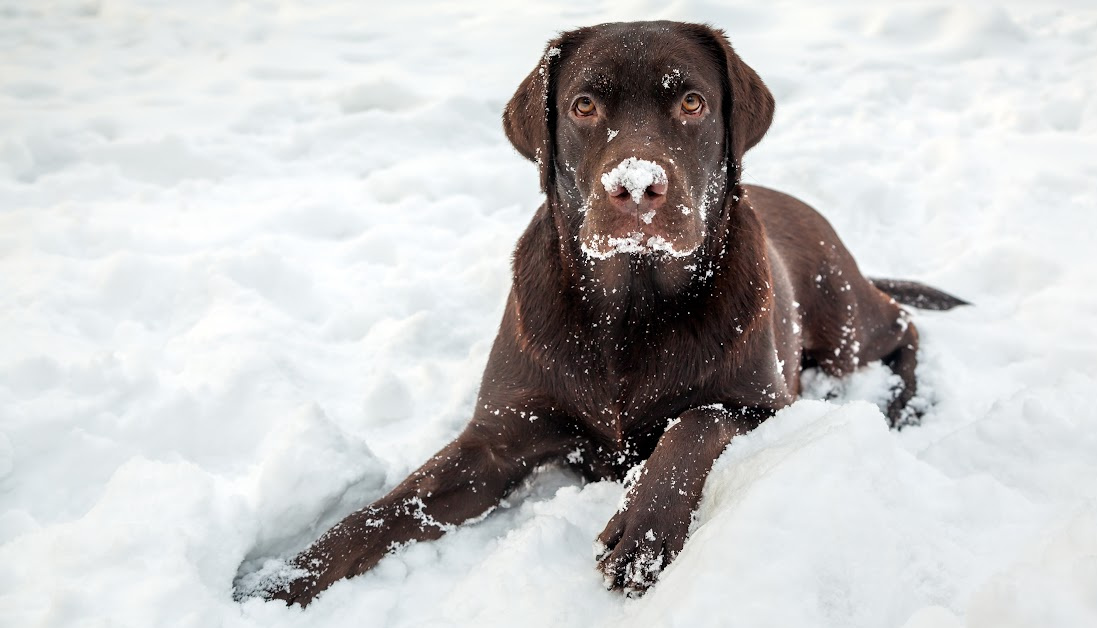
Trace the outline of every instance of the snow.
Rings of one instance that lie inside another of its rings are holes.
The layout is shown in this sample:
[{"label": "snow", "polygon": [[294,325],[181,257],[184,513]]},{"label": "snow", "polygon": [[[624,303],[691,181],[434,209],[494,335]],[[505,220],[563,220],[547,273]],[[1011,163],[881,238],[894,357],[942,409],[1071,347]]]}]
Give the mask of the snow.
[{"label": "snow", "polygon": [[668,180],[665,170],[657,163],[635,157],[628,157],[608,172],[602,174],[600,180],[606,191],[612,194],[619,188],[623,187],[630,195],[633,202],[639,205],[648,188],[654,184],[666,184]]},{"label": "snow", "polygon": [[[649,236],[640,232],[634,232],[625,236],[600,236],[593,238],[591,242],[583,241],[580,245],[582,252],[590,258],[604,260],[619,254],[626,254],[649,255],[655,253],[660,253],[679,258],[691,255],[697,248],[693,247],[686,249],[679,249],[675,247],[674,243],[661,236],[655,235]],[[640,217],[650,224],[650,217],[645,214]]]},{"label": "snow", "polygon": [[662,87],[665,89],[670,89],[671,85],[679,82],[681,78],[681,71],[679,68],[675,68],[671,73],[663,75],[661,82]]},{"label": "snow", "polygon": [[[51,3],[6,2],[0,9],[0,34],[7,60],[0,82],[0,626],[586,626],[1085,627],[1097,625],[1097,294],[1094,290],[1097,191],[1097,11],[1090,2],[880,3],[724,5],[698,1],[579,5],[459,3],[254,3],[74,0]],[[779,104],[773,128],[745,160],[744,179],[790,192],[823,210],[868,274],[926,280],[977,304],[945,313],[913,312],[921,337],[922,425],[890,432],[878,408],[889,383],[886,369],[872,364],[842,382],[806,375],[807,397],[731,444],[708,481],[693,536],[648,595],[634,600],[603,590],[591,545],[624,496],[622,486],[545,469],[494,513],[435,542],[405,547],[364,576],[336,584],[305,611],[258,599],[233,601],[233,581],[272,569],[345,514],[384,493],[459,431],[470,411],[508,287],[510,248],[540,202],[536,169],[508,147],[498,120],[504,104],[559,29],[639,16],[707,21],[727,30],[738,52],[768,82]]]}]

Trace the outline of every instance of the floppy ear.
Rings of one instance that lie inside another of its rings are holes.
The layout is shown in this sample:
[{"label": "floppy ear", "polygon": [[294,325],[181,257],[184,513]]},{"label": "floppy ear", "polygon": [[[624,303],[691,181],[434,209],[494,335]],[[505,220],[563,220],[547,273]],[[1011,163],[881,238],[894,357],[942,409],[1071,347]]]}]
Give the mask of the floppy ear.
[{"label": "floppy ear", "polygon": [[549,42],[540,62],[521,83],[504,110],[503,125],[507,138],[522,156],[537,163],[539,167],[542,191],[547,193],[552,175],[554,152],[553,142],[554,128],[553,103],[554,91],[554,68],[560,60],[563,36]]},{"label": "floppy ear", "polygon": [[[723,31],[705,25],[701,27],[719,50],[726,70],[727,81],[724,108],[725,122],[732,161],[729,165],[729,175],[732,168],[739,169],[744,153],[760,141],[771,125],[775,108],[775,102],[772,94],[755,71],[742,61],[732,47]],[[733,180],[738,181],[737,171]]]}]

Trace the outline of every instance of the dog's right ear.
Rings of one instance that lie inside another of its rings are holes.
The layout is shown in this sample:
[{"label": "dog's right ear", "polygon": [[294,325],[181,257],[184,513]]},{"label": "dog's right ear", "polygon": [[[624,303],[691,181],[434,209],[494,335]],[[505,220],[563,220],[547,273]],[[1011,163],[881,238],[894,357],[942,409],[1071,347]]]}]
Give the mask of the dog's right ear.
[{"label": "dog's right ear", "polygon": [[542,191],[547,193],[554,164],[553,125],[554,70],[561,58],[563,36],[549,42],[540,62],[522,82],[504,110],[503,123],[506,136],[518,152],[524,157],[538,164]]}]

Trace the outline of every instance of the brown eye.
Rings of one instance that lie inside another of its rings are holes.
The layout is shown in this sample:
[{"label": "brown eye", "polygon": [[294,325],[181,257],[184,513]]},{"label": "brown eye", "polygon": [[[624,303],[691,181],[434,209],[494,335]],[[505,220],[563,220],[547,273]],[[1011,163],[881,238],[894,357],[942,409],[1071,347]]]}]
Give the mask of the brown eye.
[{"label": "brown eye", "polygon": [[592,99],[588,97],[580,97],[575,102],[573,108],[576,114],[580,116],[588,116],[593,115],[596,109],[595,105]]},{"label": "brown eye", "polygon": [[700,95],[695,93],[689,93],[683,98],[681,106],[683,112],[687,114],[695,115],[700,113],[702,111],[704,102]]}]

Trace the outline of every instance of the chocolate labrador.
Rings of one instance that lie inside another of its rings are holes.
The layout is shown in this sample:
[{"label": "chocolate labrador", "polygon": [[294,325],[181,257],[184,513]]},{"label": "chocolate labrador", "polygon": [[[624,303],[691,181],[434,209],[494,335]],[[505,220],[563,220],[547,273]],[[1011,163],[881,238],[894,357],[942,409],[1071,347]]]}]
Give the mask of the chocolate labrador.
[{"label": "chocolate labrador", "polygon": [[827,221],[807,205],[784,193],[741,183],[742,157],[768,131],[774,111],[774,98],[757,74],[739,58],[722,32],[704,25],[672,22],[608,23],[566,32],[553,41],[507,105],[503,119],[506,135],[520,154],[538,164],[545,200],[516,245],[512,284],[471,421],[462,433],[387,495],[344,519],[292,560],[288,576],[270,584],[270,597],[304,605],[337,580],[364,573],[396,546],[437,537],[485,514],[536,468],[551,462],[570,465],[592,480],[631,476],[624,503],[596,540],[597,565],[609,588],[642,594],[682,549],[710,467],[735,435],[746,433],[798,397],[801,369],[811,365],[837,376],[880,359],[899,377],[886,414],[894,426],[908,419],[907,404],[915,393],[917,331],[897,302],[944,310],[964,302],[919,283],[866,279]]}]

